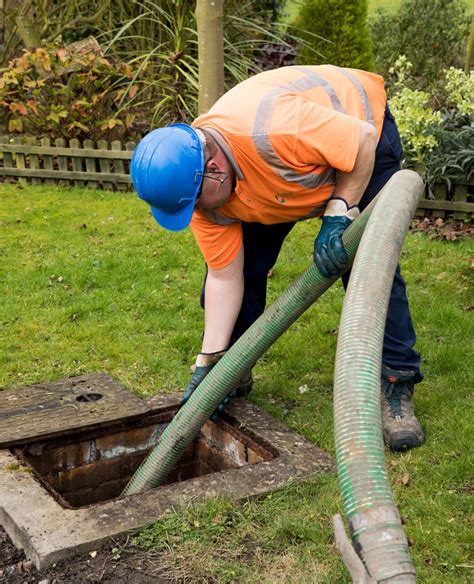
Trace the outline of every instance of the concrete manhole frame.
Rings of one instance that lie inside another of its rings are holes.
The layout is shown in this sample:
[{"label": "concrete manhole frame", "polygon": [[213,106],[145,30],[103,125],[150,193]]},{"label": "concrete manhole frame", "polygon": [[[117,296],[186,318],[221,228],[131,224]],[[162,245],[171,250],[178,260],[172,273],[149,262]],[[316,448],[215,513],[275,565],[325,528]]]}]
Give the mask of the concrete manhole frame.
[{"label": "concrete manhole frame", "polygon": [[[216,497],[236,499],[268,493],[289,484],[302,481],[322,472],[335,472],[334,460],[319,448],[291,430],[250,402],[238,398],[228,408],[229,414],[259,439],[266,441],[278,452],[278,456],[270,460],[213,473],[157,488],[145,493],[114,499],[78,509],[64,509],[26,468],[18,467],[18,459],[7,449],[0,450],[0,523],[9,535],[16,547],[23,549],[39,570],[54,562],[79,552],[91,551],[108,538],[117,536],[159,520],[163,515],[184,505]],[[167,395],[153,398],[148,403],[154,408],[178,407],[182,394]]]}]

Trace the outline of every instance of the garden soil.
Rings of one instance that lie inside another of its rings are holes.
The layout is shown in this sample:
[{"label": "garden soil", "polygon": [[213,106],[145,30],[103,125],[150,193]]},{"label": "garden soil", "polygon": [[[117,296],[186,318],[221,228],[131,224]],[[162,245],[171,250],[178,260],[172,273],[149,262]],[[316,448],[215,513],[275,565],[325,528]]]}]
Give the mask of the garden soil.
[{"label": "garden soil", "polygon": [[[61,561],[39,572],[32,562],[27,560],[23,552],[15,548],[5,531],[0,528],[0,582],[6,584],[93,584],[97,583],[116,584],[163,584],[191,582],[195,581],[180,570],[176,570],[167,559],[166,552],[145,551],[135,547],[127,537],[112,540],[96,550]],[[212,577],[207,580],[198,582],[211,584],[217,581]]]}]

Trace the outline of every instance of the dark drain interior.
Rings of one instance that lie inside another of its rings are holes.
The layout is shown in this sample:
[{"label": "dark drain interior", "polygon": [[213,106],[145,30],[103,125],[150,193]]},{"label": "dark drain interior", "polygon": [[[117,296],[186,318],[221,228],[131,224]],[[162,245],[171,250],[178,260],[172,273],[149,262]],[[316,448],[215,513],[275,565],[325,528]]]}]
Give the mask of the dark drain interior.
[{"label": "dark drain interior", "polygon": [[[78,508],[118,497],[135,471],[156,443],[160,435],[176,412],[175,410],[144,416],[132,422],[117,424],[110,427],[87,431],[71,436],[65,435],[46,442],[30,444],[13,450],[14,454],[30,467],[35,475],[63,507]],[[215,423],[207,421],[199,436],[188,448],[168,478],[166,485],[212,473],[273,459],[277,454],[273,448],[233,425],[232,420],[219,420]]]}]

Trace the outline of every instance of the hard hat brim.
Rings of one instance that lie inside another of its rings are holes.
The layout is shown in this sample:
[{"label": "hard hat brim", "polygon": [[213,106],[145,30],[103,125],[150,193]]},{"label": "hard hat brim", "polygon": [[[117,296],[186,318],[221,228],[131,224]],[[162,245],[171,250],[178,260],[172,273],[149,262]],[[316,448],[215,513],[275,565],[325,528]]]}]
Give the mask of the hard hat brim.
[{"label": "hard hat brim", "polygon": [[188,205],[179,211],[174,213],[166,212],[155,207],[150,207],[153,216],[159,225],[169,230],[177,232],[185,229],[191,221],[194,210],[195,197]]}]

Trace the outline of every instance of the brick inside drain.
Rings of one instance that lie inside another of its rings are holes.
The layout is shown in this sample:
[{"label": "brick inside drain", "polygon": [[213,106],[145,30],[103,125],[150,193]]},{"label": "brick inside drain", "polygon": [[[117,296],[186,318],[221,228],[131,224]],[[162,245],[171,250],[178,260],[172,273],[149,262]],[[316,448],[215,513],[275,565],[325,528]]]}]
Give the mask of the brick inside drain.
[{"label": "brick inside drain", "polygon": [[[76,509],[117,498],[135,471],[153,447],[176,411],[168,411],[144,416],[129,422],[116,424],[112,426],[70,435],[57,436],[49,441],[33,443],[11,450],[21,461],[29,466],[36,477],[63,507]],[[235,419],[227,418],[205,424],[198,437],[188,448],[168,478],[166,485],[199,477],[204,475],[270,460],[278,455],[277,451],[269,444],[241,429]]]}]

